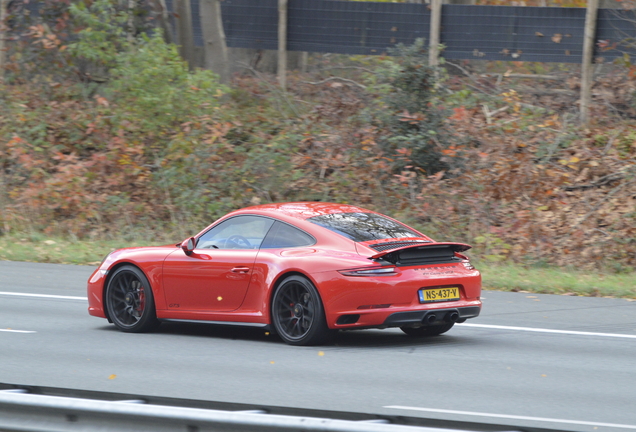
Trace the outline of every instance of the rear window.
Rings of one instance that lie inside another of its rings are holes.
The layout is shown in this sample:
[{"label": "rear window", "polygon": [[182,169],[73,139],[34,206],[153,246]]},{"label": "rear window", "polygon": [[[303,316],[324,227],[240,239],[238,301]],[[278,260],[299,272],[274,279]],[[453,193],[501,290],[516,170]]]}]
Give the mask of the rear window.
[{"label": "rear window", "polygon": [[321,226],[357,242],[361,242],[373,240],[398,238],[405,237],[420,237],[420,235],[400,224],[392,220],[377,214],[369,213],[337,213],[313,217],[308,219],[312,223]]},{"label": "rear window", "polygon": [[299,247],[308,246],[315,244],[315,241],[312,237],[300,230],[284,223],[276,222],[270,230],[264,240],[261,246],[262,249]]}]

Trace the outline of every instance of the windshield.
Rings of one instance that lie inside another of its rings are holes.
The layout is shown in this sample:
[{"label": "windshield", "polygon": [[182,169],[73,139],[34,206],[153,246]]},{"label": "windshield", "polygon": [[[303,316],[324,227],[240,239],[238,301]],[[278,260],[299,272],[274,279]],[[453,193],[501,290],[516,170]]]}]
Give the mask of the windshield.
[{"label": "windshield", "polygon": [[392,220],[377,214],[369,213],[335,213],[309,218],[308,220],[313,223],[326,228],[350,239],[357,242],[361,242],[373,240],[407,237],[420,237],[420,235],[404,226]]}]

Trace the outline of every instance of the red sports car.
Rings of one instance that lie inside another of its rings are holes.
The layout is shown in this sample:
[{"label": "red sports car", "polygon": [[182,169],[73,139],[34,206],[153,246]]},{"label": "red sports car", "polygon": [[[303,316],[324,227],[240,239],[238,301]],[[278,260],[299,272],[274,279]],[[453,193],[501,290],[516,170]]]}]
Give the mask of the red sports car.
[{"label": "red sports car", "polygon": [[434,336],[448,331],[454,324],[480,315],[481,275],[463,254],[470,246],[459,243],[436,242],[414,229],[384,215],[350,205],[314,202],[259,205],[235,211],[223,217],[195,236],[174,245],[120,249],[109,254],[88,281],[89,314],[107,319],[125,332],[141,332],[153,329],[162,321],[194,321],[266,327],[292,345],[314,345],[324,343],[336,330],[399,327],[409,336]]}]

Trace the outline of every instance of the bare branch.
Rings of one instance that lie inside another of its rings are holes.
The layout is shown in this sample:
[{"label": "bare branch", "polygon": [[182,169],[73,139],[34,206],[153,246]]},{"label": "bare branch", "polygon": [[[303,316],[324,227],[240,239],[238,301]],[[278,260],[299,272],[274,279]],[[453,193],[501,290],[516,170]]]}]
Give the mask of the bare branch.
[{"label": "bare branch", "polygon": [[588,184],[586,184],[567,186],[563,189],[566,191],[583,190],[599,187],[607,184],[614,181],[624,178],[623,173],[613,173],[602,177],[596,181]]},{"label": "bare branch", "polygon": [[446,60],[445,63],[446,64],[450,65],[458,69],[462,72],[468,77],[471,77],[472,79],[472,74],[462,67],[454,63],[450,62]]},{"label": "bare branch", "polygon": [[339,69],[352,69],[361,70],[375,75],[377,72],[367,68],[356,66],[332,66],[330,67],[326,67],[318,69],[322,71],[328,70]]},{"label": "bare branch", "polygon": [[[237,62],[238,65],[250,71],[268,87],[272,93],[277,95],[284,100],[291,110],[293,111],[294,115],[298,115],[298,112],[296,108],[288,98],[288,92],[282,91],[280,87],[275,86],[268,82],[267,80],[261,73],[251,66],[245,63],[241,62]],[[279,112],[284,113],[279,105]],[[273,99],[276,100],[276,98]]]},{"label": "bare branch", "polygon": [[621,183],[613,189],[589,212],[580,220],[572,227],[575,229],[579,227],[579,226],[593,214],[607,201],[616,193],[626,186],[636,183],[636,179],[632,179],[631,181]]},{"label": "bare branch", "polygon": [[505,106],[496,110],[491,112],[488,108],[487,105],[483,104],[482,109],[485,115],[487,124],[489,125],[492,124],[492,118],[497,115],[509,109],[509,106]]},{"label": "bare branch", "polygon": [[506,74],[500,74],[488,73],[481,76],[496,76],[506,78],[521,78],[536,79],[557,80],[561,80],[565,79],[565,76],[550,75],[534,74],[518,74],[514,73]]},{"label": "bare branch", "polygon": [[517,89],[518,92],[529,92],[534,94],[538,96],[547,95],[558,95],[558,94],[570,96],[577,96],[577,93],[571,90],[565,89],[539,89],[531,87],[523,86],[519,86]]},{"label": "bare branch", "polygon": [[336,80],[351,84],[356,86],[362,89],[366,89],[367,87],[355,81],[349,79],[337,77],[331,77],[320,81],[316,82],[301,81],[301,82],[312,85],[319,85],[324,83],[327,82]]}]

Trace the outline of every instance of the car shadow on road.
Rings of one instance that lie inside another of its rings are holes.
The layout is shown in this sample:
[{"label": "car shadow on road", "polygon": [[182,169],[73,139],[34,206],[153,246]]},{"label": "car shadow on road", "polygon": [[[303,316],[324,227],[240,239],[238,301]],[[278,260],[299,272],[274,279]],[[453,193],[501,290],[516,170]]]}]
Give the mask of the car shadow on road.
[{"label": "car shadow on road", "polygon": [[[439,336],[416,338],[405,335],[399,329],[367,329],[369,330],[339,331],[331,341],[323,346],[326,348],[340,350],[376,349],[381,348],[391,349],[402,348],[423,348],[432,349],[438,347],[462,346],[460,347],[483,345],[484,339],[452,334],[453,330]],[[171,322],[163,322],[160,327],[155,330],[150,334],[210,338],[226,340],[236,340],[274,344],[285,344],[280,338],[271,332],[262,328],[201,323]],[[114,332],[118,330],[113,326],[105,326],[100,329]]]},{"label": "car shadow on road", "polygon": [[255,327],[230,325],[201,323],[179,322],[163,322],[159,328],[153,332],[157,333],[201,337],[216,338],[230,340],[242,340],[260,342],[280,341],[280,339],[272,334],[264,328]]},{"label": "car shadow on road", "polygon": [[482,345],[482,340],[464,336],[454,335],[452,330],[445,334],[437,336],[427,337],[411,337],[404,334],[400,331],[396,329],[388,329],[386,330],[369,330],[343,331],[339,332],[331,346],[336,349],[373,349],[384,348],[388,349],[405,348],[446,348],[452,346],[457,346],[464,347],[474,345]]}]

